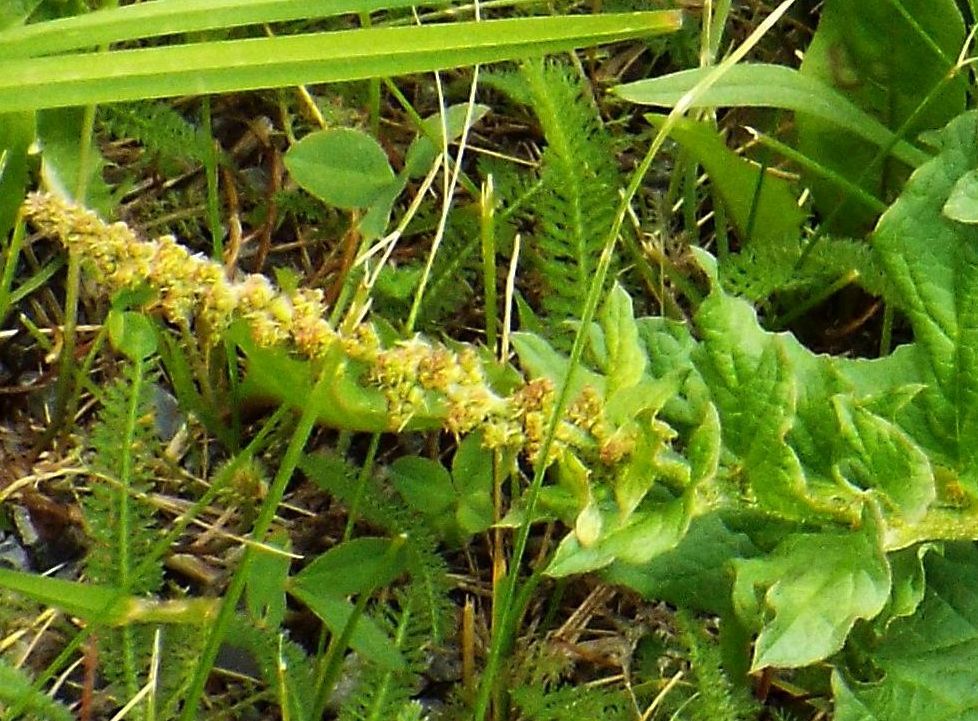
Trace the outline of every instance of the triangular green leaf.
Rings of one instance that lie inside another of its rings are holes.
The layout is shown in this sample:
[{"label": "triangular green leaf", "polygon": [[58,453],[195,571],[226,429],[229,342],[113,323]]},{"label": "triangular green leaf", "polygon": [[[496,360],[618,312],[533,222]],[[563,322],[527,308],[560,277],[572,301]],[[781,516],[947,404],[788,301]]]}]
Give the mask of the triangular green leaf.
[{"label": "triangular green leaf", "polygon": [[607,392],[610,395],[621,389],[628,389],[636,385],[643,376],[647,362],[646,353],[639,340],[638,331],[634,316],[631,298],[621,285],[615,283],[599,315],[608,361],[606,373],[608,379]]},{"label": "triangular green leaf", "polygon": [[879,544],[871,521],[862,533],[832,533],[794,534],[785,539],[772,554],[762,558],[735,561],[736,575],[733,598],[738,614],[748,625],[761,623],[761,631],[756,643],[753,664],[755,670],[767,667],[801,667],[820,661],[840,650],[856,619],[872,619],[884,608],[890,594],[890,569]]}]

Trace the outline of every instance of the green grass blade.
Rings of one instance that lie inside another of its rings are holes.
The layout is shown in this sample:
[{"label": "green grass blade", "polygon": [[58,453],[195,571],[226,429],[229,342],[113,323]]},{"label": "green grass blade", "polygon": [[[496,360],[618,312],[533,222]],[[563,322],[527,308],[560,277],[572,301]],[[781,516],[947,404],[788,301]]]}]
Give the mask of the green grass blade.
[{"label": "green grass blade", "polygon": [[524,18],[411,27],[362,29],[315,34],[202,43],[110,52],[0,61],[0,112],[80,105],[180,95],[229,92],[312,83],[336,82],[406,74],[566,51],[581,47],[674,31],[681,26],[681,13],[663,11],[615,14]]},{"label": "green grass blade", "polygon": [[143,3],[9,28],[0,33],[0,58],[6,59],[42,55],[138,39],[258,24],[371,12],[426,3],[413,0],[215,0],[208,2],[197,0],[158,0],[151,3]]},{"label": "green grass blade", "polygon": [[[831,88],[788,67],[768,64],[741,64],[734,66],[706,91],[696,97],[691,107],[766,106],[804,112],[834,123],[881,147],[887,147],[893,140],[893,133],[881,123]],[[635,103],[663,107],[673,107],[710,72],[712,68],[699,68],[617,86],[614,91],[622,98]],[[892,146],[892,156],[915,168],[929,159],[929,155],[901,139]]]},{"label": "green grass blade", "polygon": [[159,601],[151,598],[129,595],[119,588],[50,577],[0,567],[0,586],[37,601],[60,609],[73,616],[77,616],[94,623],[111,626],[137,622],[189,624],[204,624],[216,613],[217,603],[214,599],[182,599]]}]

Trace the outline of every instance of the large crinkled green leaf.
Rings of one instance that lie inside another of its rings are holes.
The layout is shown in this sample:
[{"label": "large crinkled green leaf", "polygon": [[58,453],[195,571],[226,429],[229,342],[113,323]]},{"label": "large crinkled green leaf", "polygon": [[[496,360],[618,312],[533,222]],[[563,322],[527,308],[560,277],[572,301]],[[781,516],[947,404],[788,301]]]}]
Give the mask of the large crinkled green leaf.
[{"label": "large crinkled green leaf", "polygon": [[841,721],[978,721],[978,686],[975,682],[975,670],[978,657],[978,552],[972,543],[948,545],[943,554],[929,553],[924,561],[928,589],[916,614],[894,621],[878,646],[866,649],[881,676],[876,682],[861,683],[839,672],[832,677],[836,706],[834,719]]},{"label": "large crinkled green leaf", "polygon": [[[962,74],[949,83],[945,81],[965,40],[965,26],[956,0],[862,0],[827,0],[824,4],[815,36],[806,51],[800,71],[803,76],[829,86],[894,132],[907,122],[903,137],[912,140],[923,130],[943,127],[950,119],[965,109],[966,77]],[[859,185],[878,198],[893,198],[906,181],[907,170],[891,162],[868,167],[880,150],[858,136],[858,129],[803,109],[796,114],[799,150],[818,164]],[[825,214],[832,214],[832,232],[861,235],[874,222],[874,211],[853,200],[836,209],[846,199],[843,191],[813,173],[806,175],[806,184],[811,188],[816,206]]]},{"label": "large crinkled green leaf", "polygon": [[914,173],[902,194],[881,219],[872,241],[894,288],[901,307],[910,319],[919,349],[917,360],[921,380],[929,385],[919,396],[918,424],[906,428],[916,439],[937,444],[928,450],[939,455],[937,459],[957,472],[968,487],[978,490],[978,298],[978,228],[953,221],[941,212],[956,182],[978,165],[978,115],[971,111],[952,121],[940,135],[941,153]]},{"label": "large crinkled green leaf", "polygon": [[815,663],[839,651],[856,619],[872,619],[882,611],[890,596],[890,569],[881,547],[873,518],[867,514],[862,532],[831,532],[795,534],[788,537],[767,557],[735,561],[736,577],[733,594],[734,607],[746,626],[760,626],[752,664],[754,670],[770,667],[793,668]]},{"label": "large crinkled green leaf", "polygon": [[812,509],[801,464],[794,450],[784,440],[793,423],[797,392],[796,384],[781,337],[762,332],[751,306],[715,291],[700,307],[695,320],[703,336],[703,342],[693,355],[697,368],[709,387],[721,421],[724,445],[740,458],[740,474],[762,508],[789,517],[802,518],[810,515]]},{"label": "large crinkled green leaf", "polygon": [[795,421],[788,435],[788,442],[799,456],[809,478],[819,478],[825,480],[833,478],[833,464],[838,453],[840,443],[837,420],[830,400],[836,395],[850,392],[852,385],[839,372],[837,366],[839,359],[824,355],[816,355],[799,343],[792,335],[782,335],[783,342],[797,381],[798,394],[795,410]]},{"label": "large crinkled green leaf", "polygon": [[897,425],[875,414],[851,398],[840,394],[832,399],[842,438],[848,450],[836,464],[838,476],[861,488],[876,488],[882,491],[894,510],[911,523],[921,519],[936,496],[935,479],[927,455]]}]

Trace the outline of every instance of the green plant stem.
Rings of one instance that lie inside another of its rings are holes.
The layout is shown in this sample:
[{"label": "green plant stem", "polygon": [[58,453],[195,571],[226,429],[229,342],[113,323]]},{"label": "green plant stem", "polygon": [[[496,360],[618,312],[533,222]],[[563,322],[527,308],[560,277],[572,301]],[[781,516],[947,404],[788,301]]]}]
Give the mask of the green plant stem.
[{"label": "green plant stem", "polygon": [[13,232],[3,261],[2,274],[0,278],[0,326],[2,326],[13,305],[12,295],[12,288],[16,269],[25,236],[25,226],[22,214],[18,212]]},{"label": "green plant stem", "polygon": [[895,311],[892,303],[884,301],[884,310],[879,353],[880,357],[884,357],[888,355],[892,349],[892,334]]},{"label": "green plant stem", "polygon": [[71,380],[74,376],[73,369],[75,340],[77,325],[77,315],[80,293],[81,259],[77,250],[70,250],[68,254],[68,265],[65,283],[66,291],[63,321],[63,342],[61,353],[58,378],[56,382],[53,421],[51,425],[40,440],[41,447],[45,447],[59,431],[68,415],[68,403],[71,384]]},{"label": "green plant stem", "polygon": [[760,201],[767,173],[768,166],[766,156],[759,162],[759,171],[752,198],[745,230],[745,237],[749,239],[753,237],[757,212],[760,205]]},{"label": "green plant stem", "polygon": [[[133,451],[144,377],[144,360],[136,359],[132,366],[132,379],[123,440],[119,482],[120,486],[117,531],[118,564],[117,579],[118,586],[123,593],[128,593],[132,586],[132,570],[133,559],[131,554],[130,541],[133,532],[131,528],[132,522],[131,496],[134,467]],[[139,692],[139,670],[136,654],[135,628],[127,626],[121,630],[122,638],[123,677],[128,697],[131,698]]]},{"label": "green plant stem", "polygon": [[821,289],[811,297],[807,298],[789,311],[772,322],[772,330],[784,329],[792,322],[836,293],[854,283],[859,277],[859,272],[855,270],[850,270],[831,284]]},{"label": "green plant stem", "polygon": [[[205,684],[216,659],[219,649],[243,591],[254,556],[252,547],[248,546],[226,592],[219,612],[206,641],[188,691],[183,710],[180,717],[181,721],[196,721],[198,708]],[[288,483],[298,465],[319,413],[318,403],[310,402],[304,407],[276,474],[270,486],[252,530],[251,538],[259,543],[269,530]],[[311,400],[322,396],[333,377],[340,360],[334,354],[326,359],[311,393]]]},{"label": "green plant stem", "polygon": [[[534,470],[534,475],[526,494],[525,515],[528,520],[532,518],[543,482],[549,453],[564,409],[569,399],[571,385],[578,369],[587,339],[587,332],[595,315],[617,240],[631,204],[668,134],[697,98],[714,84],[735,64],[741,61],[759,40],[793,4],[793,0],[787,0],[777,6],[740,46],[715,68],[673,108],[653,139],[642,161],[634,172],[620,204],[614,221],[608,233],[576,333],[568,362],[568,370],[559,389],[546,429]],[[513,621],[514,595],[520,567],[528,543],[531,523],[527,520],[519,528],[508,572],[502,582],[503,588],[499,598],[502,608],[499,613],[499,632],[493,634],[473,713],[473,721],[485,721],[490,699],[496,686],[505,650],[515,632]]]},{"label": "green plant stem", "polygon": [[207,150],[204,156],[204,166],[207,189],[207,220],[212,242],[212,258],[220,262],[223,257],[223,231],[220,212],[218,161],[216,149],[216,142],[212,132],[212,120],[210,96],[203,96],[201,103],[201,124],[207,139]]},{"label": "green plant stem", "polygon": [[[716,240],[717,258],[722,263],[726,261],[730,254],[729,227],[727,212],[726,207],[715,188],[713,194],[714,218],[714,229]],[[754,209],[752,206],[751,213],[751,220],[748,225],[753,228],[753,221]],[[749,231],[746,237],[750,237]]]},{"label": "green plant stem", "polygon": [[485,183],[481,194],[480,215],[480,232],[482,256],[485,314],[486,345],[495,353],[497,341],[497,303],[496,290],[497,284],[496,251],[495,198],[492,175],[490,174]]},{"label": "green plant stem", "polygon": [[925,29],[924,29],[916,19],[906,8],[901,0],[890,0],[890,3],[907,23],[916,33],[925,46],[936,56],[947,64],[949,69],[955,67],[955,60],[947,56],[944,51]]},{"label": "green plant stem", "polygon": [[223,341],[224,355],[227,367],[228,391],[231,401],[230,405],[231,419],[231,450],[236,452],[240,447],[242,431],[241,406],[241,395],[239,387],[238,376],[239,371],[235,346],[230,339],[225,337]]},{"label": "green plant stem", "polygon": [[[80,290],[81,260],[76,252],[70,251],[66,281],[66,294],[63,324],[63,341],[59,374],[55,389],[54,422],[42,441],[46,445],[69,417],[73,414],[70,406],[71,382],[74,377],[73,369],[74,353],[76,341],[77,317]],[[95,105],[87,105],[84,111],[80,141],[78,178],[76,180],[75,197],[79,203],[84,204],[86,199],[95,111]]]},{"label": "green plant stem", "polygon": [[684,291],[693,305],[698,305],[702,298],[698,290],[680,273],[673,267],[671,262],[663,253],[655,256],[659,266],[652,266],[639,244],[633,233],[624,233],[623,242],[626,249],[631,257],[631,261],[641,277],[646,287],[659,304],[662,315],[679,321],[684,318],[683,311],[670,291],[664,287],[663,275],[671,278],[675,276],[685,281],[686,287]]},{"label": "green plant stem", "polygon": [[688,238],[697,238],[697,219],[696,214],[698,197],[697,190],[698,172],[697,174],[698,165],[690,153],[683,149],[680,154],[679,165],[682,169],[681,175],[682,181],[682,200],[683,226]]},{"label": "green plant stem", "polygon": [[[569,357],[567,372],[560,387],[548,422],[531,483],[525,494],[525,515],[528,520],[533,516],[548,465],[547,458],[570,395],[570,390],[581,360],[588,336],[585,330],[589,328],[596,313],[617,241],[629,207],[675,120],[671,123],[667,121],[654,139],[641,163],[634,173],[620,205],[614,221],[606,237]],[[502,589],[499,595],[498,632],[493,634],[486,664],[476,700],[473,716],[474,721],[484,721],[493,692],[496,686],[503,657],[515,633],[515,596],[520,567],[528,545],[531,523],[527,520],[519,528],[508,571],[502,582]],[[674,110],[670,116],[678,118],[681,113]]]},{"label": "green plant stem", "polygon": [[[394,671],[386,671],[374,695],[372,707],[366,717],[366,721],[387,721],[381,715],[385,709],[390,692],[396,682]],[[394,638],[395,647],[401,651],[404,647],[407,639],[413,612],[412,600],[409,595],[405,601],[404,606],[401,610],[400,617]]]},{"label": "green plant stem", "polygon": [[358,474],[356,492],[355,496],[350,506],[347,516],[347,521],[343,536],[344,541],[350,539],[359,515],[360,506],[363,499],[363,495],[373,471],[374,464],[379,447],[381,433],[374,433],[371,438],[365,459]]},{"label": "green plant stem", "polygon": [[772,149],[784,157],[800,166],[813,175],[817,176],[835,185],[848,197],[856,200],[876,213],[882,213],[888,206],[876,197],[858,185],[841,174],[814,161],[806,155],[788,145],[763,133],[756,133],[755,137],[762,146]]}]

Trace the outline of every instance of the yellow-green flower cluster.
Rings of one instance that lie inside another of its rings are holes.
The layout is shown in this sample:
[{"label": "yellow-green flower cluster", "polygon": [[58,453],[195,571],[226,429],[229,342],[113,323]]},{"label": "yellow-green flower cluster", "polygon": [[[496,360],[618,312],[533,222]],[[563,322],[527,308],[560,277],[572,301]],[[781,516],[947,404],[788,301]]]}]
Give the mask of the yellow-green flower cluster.
[{"label": "yellow-green flower cluster", "polygon": [[[418,336],[383,349],[372,324],[362,323],[350,332],[339,333],[326,321],[323,294],[319,289],[300,289],[288,295],[277,290],[265,276],[254,274],[230,280],[221,264],[191,252],[169,235],[155,240],[140,240],[125,223],[106,224],[90,211],[49,194],[33,194],[25,201],[24,216],[42,232],[59,238],[71,252],[77,253],[98,284],[110,293],[147,286],[155,292],[155,303],[169,321],[192,331],[206,343],[214,344],[235,319],[245,319],[255,342],[262,347],[285,346],[310,359],[320,358],[338,346],[347,357],[367,367],[360,383],[381,390],[387,401],[387,427],[396,431],[417,418],[434,419],[446,430],[458,435],[481,430],[487,447],[522,449],[534,460],[540,451],[555,400],[553,384],[545,379],[530,380],[507,397],[496,394],[475,349],[467,346],[458,352]],[[610,431],[602,425],[602,401],[592,390],[587,390],[571,406],[567,417],[559,426],[548,460],[558,457],[568,446],[596,448],[605,445]]]},{"label": "yellow-green flower cluster", "polygon": [[69,250],[79,254],[96,283],[110,292],[147,286],[155,292],[157,301],[167,319],[181,326],[192,327],[205,343],[213,344],[236,318],[247,320],[256,343],[266,347],[290,341],[304,355],[314,357],[326,351],[336,339],[336,334],[324,318],[325,308],[320,290],[301,289],[288,296],[278,292],[264,275],[252,274],[236,280],[227,279],[223,266],[199,254],[193,254],[170,235],[153,240],[140,240],[125,223],[105,224],[95,213],[50,194],[31,194],[25,202],[24,211],[27,218],[42,231],[60,238]]}]

